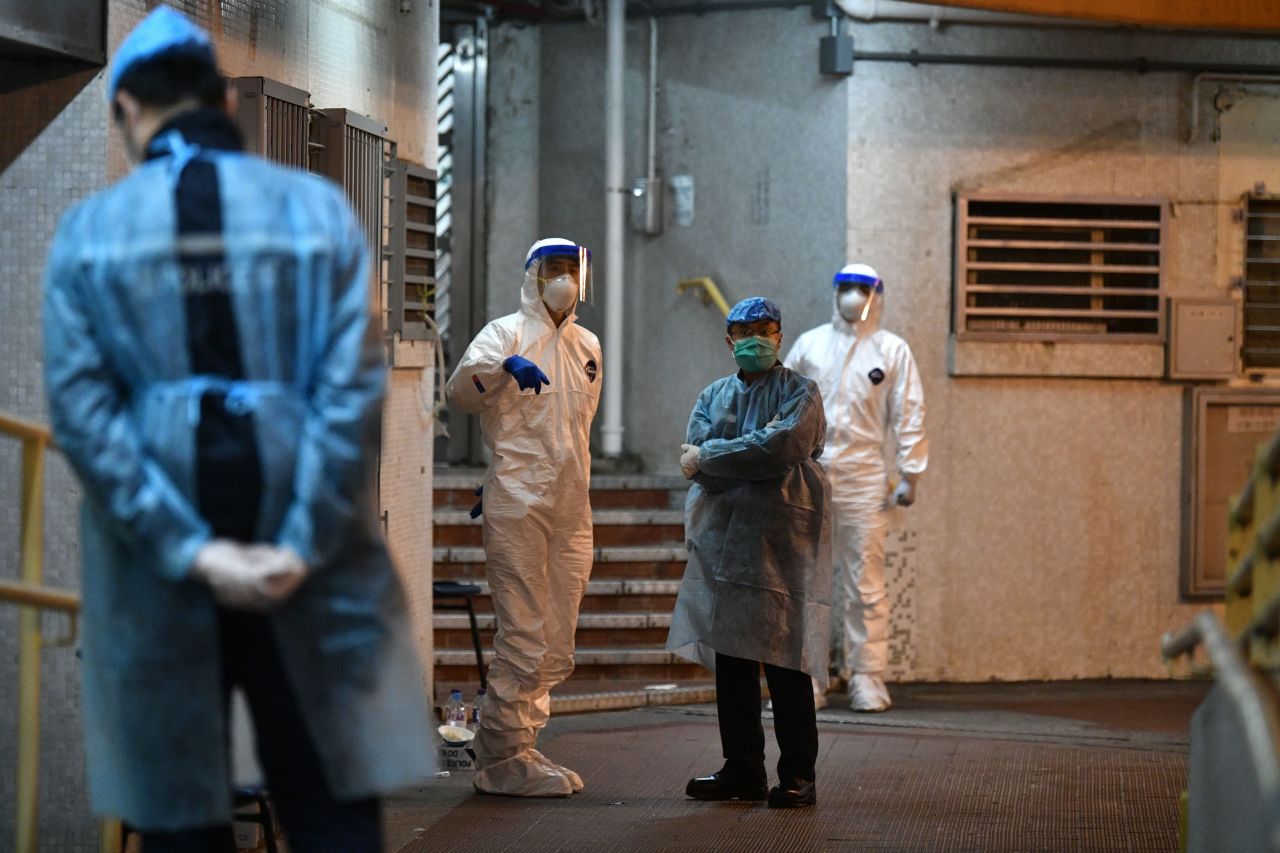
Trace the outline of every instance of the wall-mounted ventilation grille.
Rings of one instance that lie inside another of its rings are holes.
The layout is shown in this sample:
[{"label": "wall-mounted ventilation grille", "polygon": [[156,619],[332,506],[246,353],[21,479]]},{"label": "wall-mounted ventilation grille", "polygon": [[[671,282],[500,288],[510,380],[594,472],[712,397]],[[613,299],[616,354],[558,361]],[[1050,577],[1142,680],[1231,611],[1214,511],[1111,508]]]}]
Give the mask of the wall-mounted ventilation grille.
[{"label": "wall-mounted ventilation grille", "polygon": [[387,281],[387,334],[399,333],[404,340],[425,340],[431,338],[425,318],[434,316],[436,256],[436,174],[432,171],[404,161],[393,160],[390,181],[389,244],[390,248]]},{"label": "wall-mounted ventilation grille", "polygon": [[1280,196],[1249,195],[1245,198],[1244,331],[1243,361],[1245,368],[1280,368]]},{"label": "wall-mounted ventilation grille", "polygon": [[237,103],[236,122],[245,138],[248,149],[277,162],[300,169],[306,169],[308,165],[308,92],[262,77],[241,77],[233,81],[238,96]]},{"label": "wall-mounted ventilation grille", "polygon": [[346,109],[326,109],[313,112],[310,137],[311,144],[310,170],[329,176],[343,187],[364,228],[372,258],[382,257],[384,188],[384,166],[387,128],[379,122]]},{"label": "wall-mounted ventilation grille", "polygon": [[1011,197],[973,194],[956,197],[955,330],[958,338],[998,340],[1163,340],[1163,268],[1164,203],[1161,199]]}]

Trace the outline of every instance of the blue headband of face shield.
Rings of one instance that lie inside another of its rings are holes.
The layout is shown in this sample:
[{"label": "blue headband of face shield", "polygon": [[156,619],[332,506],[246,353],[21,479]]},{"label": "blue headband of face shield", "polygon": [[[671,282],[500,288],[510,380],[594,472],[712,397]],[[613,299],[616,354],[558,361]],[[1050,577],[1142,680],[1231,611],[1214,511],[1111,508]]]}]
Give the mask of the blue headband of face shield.
[{"label": "blue headband of face shield", "polygon": [[533,252],[529,257],[525,265],[526,270],[539,261],[549,257],[569,257],[577,260],[584,259],[590,263],[591,253],[589,249],[574,245],[556,244],[541,247]]},{"label": "blue headband of face shield", "polygon": [[184,57],[207,60],[211,66],[217,66],[213,43],[208,34],[184,15],[166,6],[160,6],[150,13],[131,31],[114,55],[108,74],[105,99],[110,104],[118,90],[120,81],[126,73],[139,65],[164,57]]},{"label": "blue headband of face shield", "polygon": [[849,273],[837,272],[833,279],[833,287],[837,288],[847,285],[854,285],[872,287],[877,294],[883,292],[883,283],[882,279],[855,273]]}]

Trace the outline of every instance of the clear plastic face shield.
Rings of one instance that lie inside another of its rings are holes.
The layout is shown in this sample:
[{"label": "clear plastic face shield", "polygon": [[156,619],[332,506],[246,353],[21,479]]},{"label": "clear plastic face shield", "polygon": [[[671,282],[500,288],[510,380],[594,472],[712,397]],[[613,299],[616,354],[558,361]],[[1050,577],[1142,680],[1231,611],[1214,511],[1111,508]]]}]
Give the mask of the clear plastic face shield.
[{"label": "clear plastic face shield", "polygon": [[553,311],[568,312],[579,302],[590,302],[593,297],[590,250],[580,246],[565,244],[554,244],[540,247],[533,252],[526,265],[525,277],[535,280],[541,300]]},{"label": "clear plastic face shield", "polygon": [[870,313],[874,300],[883,293],[883,281],[876,276],[860,272],[842,271],[834,277],[833,284],[837,290],[836,303],[839,314],[847,322],[865,322]]}]

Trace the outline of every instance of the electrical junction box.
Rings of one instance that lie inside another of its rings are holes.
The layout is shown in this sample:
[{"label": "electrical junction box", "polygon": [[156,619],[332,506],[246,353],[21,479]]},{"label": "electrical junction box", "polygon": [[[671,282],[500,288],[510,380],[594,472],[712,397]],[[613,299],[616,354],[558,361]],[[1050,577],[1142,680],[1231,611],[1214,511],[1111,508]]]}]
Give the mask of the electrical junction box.
[{"label": "electrical junction box", "polygon": [[853,36],[845,35],[833,35],[820,38],[820,71],[825,74],[834,74],[849,75],[853,73],[854,50]]},{"label": "electrical junction box", "polygon": [[1239,354],[1239,303],[1231,299],[1186,299],[1170,299],[1170,334],[1167,350],[1167,376],[1175,380],[1225,380],[1237,375]]}]

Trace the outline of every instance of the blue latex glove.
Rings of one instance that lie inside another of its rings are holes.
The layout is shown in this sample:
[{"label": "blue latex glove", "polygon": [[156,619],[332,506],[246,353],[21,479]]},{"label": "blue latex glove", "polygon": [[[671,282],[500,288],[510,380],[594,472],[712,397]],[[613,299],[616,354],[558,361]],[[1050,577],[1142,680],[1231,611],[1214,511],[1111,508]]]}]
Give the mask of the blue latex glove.
[{"label": "blue latex glove", "polygon": [[469,516],[474,519],[480,516],[483,512],[483,486],[476,488],[474,494],[481,498],[470,511]]},{"label": "blue latex glove", "polygon": [[540,394],[541,386],[550,384],[548,377],[533,362],[518,355],[514,355],[507,358],[502,364],[503,369],[514,377],[520,390],[533,389],[536,394]]}]

